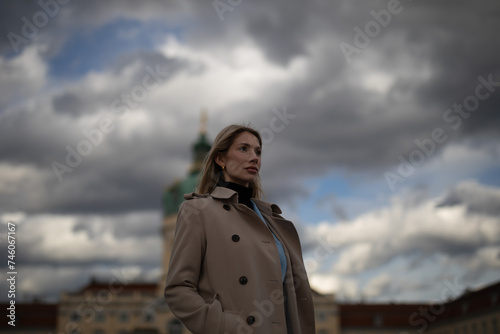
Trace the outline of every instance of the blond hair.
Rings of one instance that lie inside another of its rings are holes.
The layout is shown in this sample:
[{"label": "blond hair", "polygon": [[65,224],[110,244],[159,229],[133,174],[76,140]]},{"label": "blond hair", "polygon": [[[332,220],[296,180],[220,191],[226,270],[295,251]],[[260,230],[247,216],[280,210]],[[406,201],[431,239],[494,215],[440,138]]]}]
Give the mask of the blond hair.
[{"label": "blond hair", "polygon": [[[216,137],[209,152],[204,160],[201,170],[196,192],[203,194],[212,192],[220,181],[224,181],[222,169],[215,161],[216,157],[220,154],[222,155],[227,152],[237,136],[241,133],[248,132],[257,138],[261,147],[262,147],[262,140],[259,132],[248,125],[229,125],[220,131]],[[260,176],[257,174],[255,181],[250,183],[248,187],[253,188],[252,197],[260,199],[262,197],[263,193],[260,182]]]}]

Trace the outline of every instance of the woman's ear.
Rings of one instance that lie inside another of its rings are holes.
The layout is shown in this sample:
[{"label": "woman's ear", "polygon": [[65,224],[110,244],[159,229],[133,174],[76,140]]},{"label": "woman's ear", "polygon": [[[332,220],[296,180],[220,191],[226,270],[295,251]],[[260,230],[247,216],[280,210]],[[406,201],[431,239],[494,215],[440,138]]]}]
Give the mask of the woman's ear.
[{"label": "woman's ear", "polygon": [[225,164],[224,160],[222,156],[222,154],[218,153],[220,154],[217,154],[215,158],[215,162],[222,168],[222,166],[225,166]]}]

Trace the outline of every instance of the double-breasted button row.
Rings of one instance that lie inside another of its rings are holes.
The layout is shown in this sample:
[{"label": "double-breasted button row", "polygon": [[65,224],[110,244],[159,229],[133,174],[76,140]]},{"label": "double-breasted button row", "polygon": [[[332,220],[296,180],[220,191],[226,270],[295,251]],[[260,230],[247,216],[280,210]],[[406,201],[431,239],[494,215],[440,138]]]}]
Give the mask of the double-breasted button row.
[{"label": "double-breasted button row", "polygon": [[236,235],[236,234],[232,236],[232,241],[234,242],[238,242],[240,239],[239,235]]},{"label": "double-breasted button row", "polygon": [[256,320],[254,316],[248,316],[247,319],[247,324],[251,325],[255,323]]},{"label": "double-breasted button row", "polygon": [[226,211],[229,211],[230,210],[230,206],[228,204],[224,204],[223,207]]},{"label": "double-breasted button row", "polygon": [[243,285],[247,284],[248,282],[248,278],[245,276],[241,276],[239,279],[239,283]]}]

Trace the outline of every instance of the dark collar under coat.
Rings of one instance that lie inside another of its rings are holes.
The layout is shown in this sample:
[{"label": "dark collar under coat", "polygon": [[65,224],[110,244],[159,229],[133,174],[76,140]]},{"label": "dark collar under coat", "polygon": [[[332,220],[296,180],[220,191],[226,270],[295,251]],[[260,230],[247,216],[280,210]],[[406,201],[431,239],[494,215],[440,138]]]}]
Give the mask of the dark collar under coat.
[{"label": "dark collar under coat", "polygon": [[[212,198],[223,200],[228,200],[232,202],[238,203],[238,193],[231,189],[224,187],[216,187],[211,194]],[[258,199],[252,198],[252,200],[257,206],[261,212],[270,215],[277,214],[281,214],[282,212],[278,205],[269,203]]]},{"label": "dark collar under coat", "polygon": [[[186,200],[195,198],[200,197],[206,197],[210,196],[215,199],[238,203],[238,193],[231,189],[221,186],[217,186],[212,192],[211,194],[199,194],[194,192],[183,195]],[[275,214],[280,215],[282,212],[278,205],[274,204],[258,199],[252,198],[252,200],[257,206],[260,211],[265,214],[271,215]]]}]

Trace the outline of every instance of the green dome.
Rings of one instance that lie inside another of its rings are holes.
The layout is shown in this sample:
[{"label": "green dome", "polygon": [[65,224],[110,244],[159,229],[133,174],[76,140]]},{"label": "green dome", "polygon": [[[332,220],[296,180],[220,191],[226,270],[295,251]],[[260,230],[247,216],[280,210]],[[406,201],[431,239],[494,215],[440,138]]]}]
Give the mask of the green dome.
[{"label": "green dome", "polygon": [[203,161],[211,147],[206,138],[206,134],[201,131],[197,142],[194,143],[192,147],[194,160],[189,172],[188,176],[181,180],[177,180],[171,186],[167,187],[163,195],[163,213],[165,217],[177,213],[181,204],[184,200],[183,194],[194,192],[195,190]]}]

